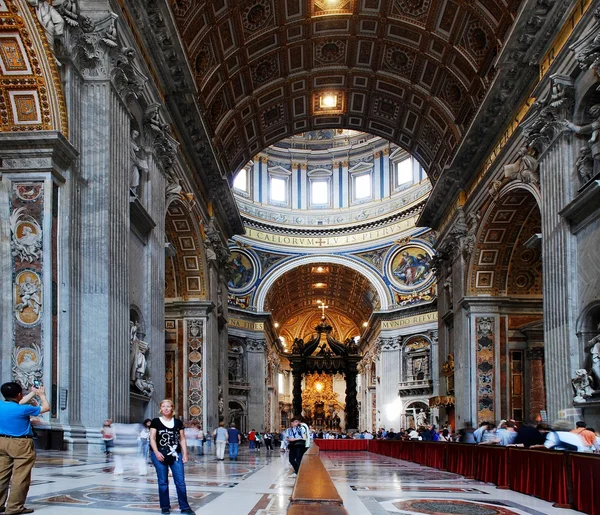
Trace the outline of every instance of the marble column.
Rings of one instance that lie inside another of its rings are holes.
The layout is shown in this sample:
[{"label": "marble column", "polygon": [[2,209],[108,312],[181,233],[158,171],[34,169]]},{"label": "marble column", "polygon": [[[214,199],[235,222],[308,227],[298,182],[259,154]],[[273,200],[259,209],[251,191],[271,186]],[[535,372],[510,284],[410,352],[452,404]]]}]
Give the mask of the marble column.
[{"label": "marble column", "polygon": [[68,141],[58,132],[49,131],[44,133],[21,134],[11,133],[0,134],[0,152],[2,156],[2,180],[0,186],[0,272],[6,279],[0,288],[0,327],[2,364],[1,373],[6,380],[16,380],[29,390],[36,379],[46,386],[52,406],[49,422],[51,426],[59,426],[67,419],[59,402],[61,389],[69,387],[69,376],[59,365],[62,351],[58,331],[59,308],[58,285],[63,278],[59,260],[66,258],[64,247],[59,245],[59,212],[62,186],[71,172],[71,165],[78,154]]},{"label": "marble column", "polygon": [[248,394],[247,416],[248,418],[248,429],[252,429],[262,432],[265,430],[265,406],[267,402],[267,392],[265,380],[266,376],[266,342],[262,340],[247,339],[247,364],[249,372],[248,377],[250,385],[250,390]]},{"label": "marble column", "polygon": [[527,350],[527,354],[529,374],[528,387],[528,415],[529,421],[534,422],[540,420],[540,415],[541,411],[546,410],[546,391],[544,373],[544,347],[532,347]]},{"label": "marble column", "polygon": [[580,356],[576,334],[576,319],[578,311],[577,298],[577,259],[576,237],[572,234],[567,220],[559,215],[559,211],[572,199],[579,180],[574,166],[575,158],[573,139],[572,134],[564,133],[552,143],[539,161],[541,187],[543,200],[541,208],[542,224],[543,297],[544,323],[545,368],[547,392],[547,410],[550,421],[558,418],[560,410],[571,407],[573,403],[573,393],[570,381],[579,365],[570,356]]}]

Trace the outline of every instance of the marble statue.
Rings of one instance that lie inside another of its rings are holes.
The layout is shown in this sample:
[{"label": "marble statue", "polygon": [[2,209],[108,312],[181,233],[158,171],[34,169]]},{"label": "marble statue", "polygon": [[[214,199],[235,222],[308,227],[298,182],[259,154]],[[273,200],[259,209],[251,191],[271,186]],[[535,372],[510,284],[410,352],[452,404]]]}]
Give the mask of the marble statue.
[{"label": "marble statue", "polygon": [[160,104],[154,103],[148,106],[144,114],[144,121],[147,128],[156,134],[162,135],[165,131],[168,125],[164,124],[161,122],[159,113],[160,109]]},{"label": "marble statue", "polygon": [[19,294],[21,301],[15,307],[16,310],[20,312],[29,307],[37,315],[39,315],[42,304],[40,298],[41,286],[38,280],[32,280],[32,278],[28,276],[19,286]]},{"label": "marble statue", "polygon": [[[600,333],[588,342],[590,346],[590,350],[592,366],[591,372],[594,380],[596,389],[600,391]],[[600,322],[597,328],[600,332]]]},{"label": "marble statue", "polygon": [[[130,332],[131,336],[130,351],[130,380],[132,385],[142,394],[150,398],[153,393],[154,386],[150,378],[149,372],[147,368],[147,360],[146,355],[148,351],[149,347],[148,343],[139,339],[137,335],[137,328],[136,324],[132,322]],[[134,327],[136,332],[134,334]]]},{"label": "marble statue", "polygon": [[36,10],[37,17],[40,23],[45,29],[49,45],[52,49],[53,47],[55,37],[63,36],[65,21],[57,9],[57,7],[63,6],[64,0],[55,0],[51,3],[45,0],[27,0]]},{"label": "marble statue", "polygon": [[571,383],[575,392],[575,397],[573,397],[573,402],[585,402],[594,394],[594,390],[592,387],[592,382],[585,368],[581,368],[575,371],[575,377],[571,379]]},{"label": "marble statue", "polygon": [[11,230],[11,249],[13,257],[19,258],[22,262],[26,261],[30,263],[40,260],[42,253],[42,229],[36,220],[31,216],[26,214],[25,207],[17,208],[10,216],[9,219]]},{"label": "marble statue", "polygon": [[595,120],[587,125],[578,125],[566,120],[562,121],[566,128],[577,134],[585,135],[589,135],[588,144],[593,162],[593,169],[596,173],[598,169],[598,162],[600,159],[600,104],[595,104],[589,109],[588,114]]},{"label": "marble statue", "polygon": [[452,266],[450,265],[446,268],[446,272],[444,281],[443,286],[447,294],[447,302],[449,306],[453,304],[453,294],[452,271]]},{"label": "marble statue", "polygon": [[514,163],[508,164],[503,167],[504,177],[509,180],[517,179],[522,182],[527,184],[531,183],[535,184],[539,184],[538,162],[525,145],[518,150],[517,159]]},{"label": "marble statue", "polygon": [[594,162],[592,156],[591,149],[588,147],[583,147],[580,149],[580,153],[575,163],[575,167],[584,184],[590,181],[593,177],[593,164]]},{"label": "marble statue", "polygon": [[148,165],[146,160],[142,156],[143,151],[138,142],[139,138],[139,133],[136,129],[131,131],[129,155],[130,157],[130,190],[133,195],[137,197],[140,178],[142,172],[148,173]]},{"label": "marble statue", "polygon": [[424,410],[420,410],[416,415],[416,423],[417,427],[426,426],[427,424],[427,415],[425,411]]},{"label": "marble statue", "polygon": [[165,188],[165,192],[166,206],[168,207],[170,203],[181,198],[182,192],[182,187],[179,179],[173,171],[172,169],[167,172],[167,178]]}]

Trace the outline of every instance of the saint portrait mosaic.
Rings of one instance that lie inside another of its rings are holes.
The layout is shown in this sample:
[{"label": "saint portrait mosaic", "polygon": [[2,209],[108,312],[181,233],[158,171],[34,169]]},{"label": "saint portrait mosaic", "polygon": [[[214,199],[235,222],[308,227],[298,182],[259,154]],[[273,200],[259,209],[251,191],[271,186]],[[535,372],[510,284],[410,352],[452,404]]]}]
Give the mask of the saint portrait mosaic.
[{"label": "saint portrait mosaic", "polygon": [[434,279],[434,274],[431,265],[432,252],[423,245],[412,243],[399,249],[388,262],[388,276],[392,284],[401,291],[406,292],[410,292],[419,291],[430,286]]},{"label": "saint portrait mosaic", "polygon": [[230,289],[238,291],[247,289],[248,287],[252,285],[257,275],[257,270],[252,259],[247,253],[240,251],[232,251],[228,262],[229,274],[228,285]]}]

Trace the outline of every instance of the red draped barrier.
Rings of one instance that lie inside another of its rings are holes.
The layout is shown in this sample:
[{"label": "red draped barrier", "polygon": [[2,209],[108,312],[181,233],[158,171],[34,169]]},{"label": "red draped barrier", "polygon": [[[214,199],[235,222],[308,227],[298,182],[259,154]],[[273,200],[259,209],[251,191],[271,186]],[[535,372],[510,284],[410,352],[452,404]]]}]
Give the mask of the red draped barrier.
[{"label": "red draped barrier", "polygon": [[508,447],[500,447],[493,445],[477,445],[475,448],[474,478],[487,483],[493,483],[501,487],[508,487]]},{"label": "red draped barrier", "polygon": [[600,480],[600,456],[594,455],[571,453],[572,500],[572,504],[575,509],[593,515],[600,515],[600,496],[596,494]]},{"label": "red draped barrier", "polygon": [[594,515],[600,515],[600,491],[597,487],[600,482],[600,455],[509,447],[437,442],[372,440],[368,444],[368,450],[375,453],[417,463],[495,484],[499,487],[508,487],[515,491],[534,496],[553,503],[561,507],[573,506],[577,510]]},{"label": "red draped barrier", "polygon": [[448,445],[443,442],[426,442],[425,445],[426,453],[424,463],[424,465],[435,468],[443,470],[447,470],[447,449]]},{"label": "red draped barrier", "polygon": [[509,485],[512,490],[535,496],[562,506],[568,506],[569,502],[567,479],[567,463],[568,453],[553,451],[518,449],[520,448],[510,448],[509,451],[511,471]]},{"label": "red draped barrier", "polygon": [[314,443],[318,446],[321,451],[368,451],[368,440],[354,439],[315,439]]},{"label": "red draped barrier", "polygon": [[465,444],[456,443],[447,445],[447,471],[462,475],[468,478],[474,478],[474,457],[477,446],[470,444]]}]

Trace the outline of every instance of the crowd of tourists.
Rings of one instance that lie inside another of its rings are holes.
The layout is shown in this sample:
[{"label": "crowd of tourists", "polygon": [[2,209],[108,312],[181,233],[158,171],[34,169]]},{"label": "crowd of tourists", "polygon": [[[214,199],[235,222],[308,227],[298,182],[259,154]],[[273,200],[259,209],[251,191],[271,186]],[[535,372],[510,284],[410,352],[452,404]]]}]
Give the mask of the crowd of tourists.
[{"label": "crowd of tourists", "polygon": [[[398,430],[381,428],[375,433],[374,438],[392,440],[409,440],[455,442],[484,445],[517,446],[529,448],[542,448],[582,452],[600,452],[600,436],[594,428],[588,427],[584,421],[579,421],[575,424],[565,419],[560,419],[551,424],[540,424],[534,425],[519,423],[513,420],[503,420],[497,424],[487,421],[483,422],[476,428],[469,424],[453,434],[451,426],[446,425],[439,428],[434,425],[430,425]],[[367,430],[353,434],[353,438],[367,439],[374,437]]]}]

